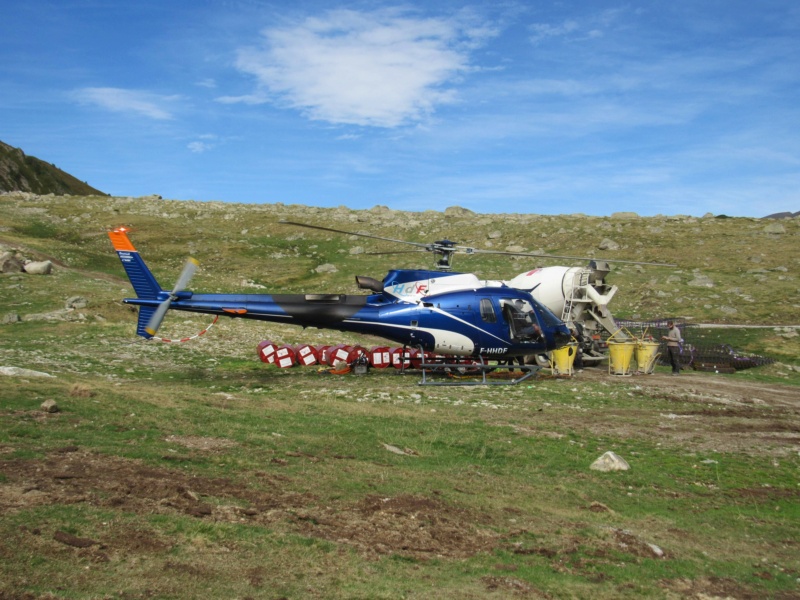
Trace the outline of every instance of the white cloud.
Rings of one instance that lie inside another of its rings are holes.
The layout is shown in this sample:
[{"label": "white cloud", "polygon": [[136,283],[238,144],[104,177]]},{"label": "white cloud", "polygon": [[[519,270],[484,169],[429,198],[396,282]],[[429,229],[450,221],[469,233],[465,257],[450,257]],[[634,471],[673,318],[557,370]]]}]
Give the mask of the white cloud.
[{"label": "white cloud", "polygon": [[89,87],[76,90],[73,95],[79,102],[95,105],[114,112],[133,113],[159,120],[167,120],[172,118],[172,114],[161,105],[174,100],[175,96],[166,97],[135,90],[107,87]]},{"label": "white cloud", "polygon": [[545,39],[552,37],[563,37],[577,30],[579,26],[577,22],[573,20],[568,20],[558,25],[552,25],[544,23],[535,23],[530,26],[532,33],[530,40],[535,44]]},{"label": "white cloud", "polygon": [[406,16],[395,9],[366,13],[349,10],[334,10],[320,17],[310,17],[296,24],[262,30],[263,46],[240,48],[236,65],[239,70],[256,78],[259,87],[254,93],[237,97],[226,96],[218,99],[223,102],[243,102],[252,104],[272,101],[301,111],[310,118],[329,122],[384,127],[393,127],[420,119],[433,112],[436,106],[453,101],[456,93],[448,86],[470,69],[470,51],[494,33],[489,27],[477,27],[463,15],[449,19]]},{"label": "white cloud", "polygon": [[202,153],[213,148],[213,145],[205,142],[197,141],[193,141],[188,144],[187,147],[191,152],[196,153]]}]

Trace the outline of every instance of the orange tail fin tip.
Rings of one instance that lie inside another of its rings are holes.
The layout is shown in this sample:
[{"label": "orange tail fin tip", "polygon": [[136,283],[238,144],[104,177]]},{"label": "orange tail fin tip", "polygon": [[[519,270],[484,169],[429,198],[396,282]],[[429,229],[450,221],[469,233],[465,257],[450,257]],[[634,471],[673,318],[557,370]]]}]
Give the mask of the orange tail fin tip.
[{"label": "orange tail fin tip", "polygon": [[132,243],[127,236],[128,229],[124,227],[118,227],[113,230],[108,232],[109,237],[115,250],[118,251],[128,251],[135,252],[136,250]]}]

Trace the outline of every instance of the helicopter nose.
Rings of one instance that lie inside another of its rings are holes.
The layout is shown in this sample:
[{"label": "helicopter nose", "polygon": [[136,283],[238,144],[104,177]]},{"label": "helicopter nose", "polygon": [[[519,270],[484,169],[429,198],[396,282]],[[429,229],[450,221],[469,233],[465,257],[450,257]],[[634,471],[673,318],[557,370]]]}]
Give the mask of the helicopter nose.
[{"label": "helicopter nose", "polygon": [[560,325],[556,330],[554,334],[554,341],[557,348],[563,347],[571,342],[572,337],[570,332],[566,325]]}]

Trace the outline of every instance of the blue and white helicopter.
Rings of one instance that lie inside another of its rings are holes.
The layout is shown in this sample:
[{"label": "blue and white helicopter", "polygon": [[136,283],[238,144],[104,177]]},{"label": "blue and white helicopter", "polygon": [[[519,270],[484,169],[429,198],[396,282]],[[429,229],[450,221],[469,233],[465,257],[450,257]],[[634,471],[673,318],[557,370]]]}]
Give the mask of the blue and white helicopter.
[{"label": "blue and white helicopter", "polygon": [[124,298],[123,303],[139,306],[137,334],[148,339],[154,337],[169,309],[237,318],[284,323],[378,336],[410,348],[433,354],[473,359],[480,369],[490,370],[489,363],[510,364],[516,359],[557,349],[571,342],[571,333],[565,323],[531,295],[531,291],[512,287],[503,282],[480,280],[475,274],[452,272],[452,258],[456,252],[500,254],[576,259],[580,257],[555,257],[551,255],[489,251],[459,246],[448,240],[424,244],[349,232],[307,224],[281,221],[285,224],[412,245],[434,254],[436,270],[393,269],[380,281],[370,277],[356,276],[357,287],[373,292],[365,295],[319,293],[297,294],[212,294],[189,291],[185,289],[198,266],[197,260],[189,259],[172,290],[162,288],[129,239],[127,229],[121,226],[108,234],[136,293],[136,298]]}]

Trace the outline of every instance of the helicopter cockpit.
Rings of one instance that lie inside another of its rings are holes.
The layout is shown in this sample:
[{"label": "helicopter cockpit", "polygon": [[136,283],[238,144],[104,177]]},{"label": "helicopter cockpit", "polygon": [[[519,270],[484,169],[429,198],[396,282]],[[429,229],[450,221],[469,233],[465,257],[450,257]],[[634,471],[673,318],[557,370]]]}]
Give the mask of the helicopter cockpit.
[{"label": "helicopter cockpit", "polygon": [[515,299],[505,299],[501,300],[502,311],[509,328],[510,335],[513,340],[523,342],[529,342],[541,340],[542,335],[542,331],[537,319],[536,314],[528,301],[517,298]]}]

